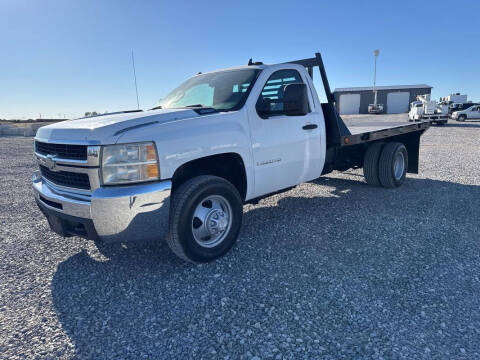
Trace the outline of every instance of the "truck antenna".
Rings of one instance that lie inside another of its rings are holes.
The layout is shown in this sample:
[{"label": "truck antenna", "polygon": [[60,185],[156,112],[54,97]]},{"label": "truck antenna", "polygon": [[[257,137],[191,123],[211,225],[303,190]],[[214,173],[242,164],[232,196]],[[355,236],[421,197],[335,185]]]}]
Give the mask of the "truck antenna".
[{"label": "truck antenna", "polygon": [[136,72],[135,67],[134,54],[132,49],[131,53],[132,61],[133,73],[134,77],[134,81],[136,93],[137,109],[139,109],[139,103],[138,90],[137,85]]}]

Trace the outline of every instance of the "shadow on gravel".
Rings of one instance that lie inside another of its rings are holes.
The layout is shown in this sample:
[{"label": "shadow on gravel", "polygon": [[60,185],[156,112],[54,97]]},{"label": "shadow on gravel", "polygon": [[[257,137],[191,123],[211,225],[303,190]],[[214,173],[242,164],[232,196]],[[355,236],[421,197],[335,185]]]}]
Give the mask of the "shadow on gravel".
[{"label": "shadow on gravel", "polygon": [[[281,329],[294,329],[297,323],[288,312],[302,303],[304,313],[300,312],[300,321],[306,324],[317,316],[324,320],[315,325],[318,333],[328,330],[332,341],[343,343],[343,335],[358,331],[354,337],[359,341],[376,329],[388,327],[393,318],[403,326],[403,336],[428,337],[429,323],[418,329],[410,328],[420,293],[438,298],[453,288],[443,302],[452,303],[453,308],[476,290],[453,274],[453,281],[447,276],[436,281],[432,275],[440,264],[456,261],[460,264],[470,257],[478,258],[478,244],[468,241],[480,231],[478,222],[472,218],[472,211],[477,211],[471,200],[480,198],[480,187],[441,181],[409,178],[401,189],[389,190],[369,187],[363,182],[325,177],[308,185],[294,197],[287,193],[281,196],[276,206],[248,206],[244,215],[244,226],[238,243],[230,253],[216,262],[197,266],[183,263],[170,252],[165,242],[120,246],[101,249],[109,257],[99,261],[83,251],[60,263],[51,284],[53,301],[58,318],[65,332],[74,342],[80,358],[157,358],[203,356],[212,348],[221,349],[219,337],[236,329],[237,334],[252,328],[256,320],[265,326],[257,336],[261,344],[269,333],[276,337]],[[450,315],[460,321],[479,308],[469,309],[463,304],[462,310]],[[259,307],[260,302],[277,308],[276,319]],[[247,352],[249,344],[241,345],[232,334],[233,344]],[[357,320],[346,321],[341,317],[359,313]],[[320,197],[302,197],[303,194],[321,193]],[[380,301],[385,310],[373,308]],[[303,302],[314,301],[313,307]],[[376,320],[370,324],[369,317]]]},{"label": "shadow on gravel", "polygon": [[468,128],[480,128],[480,121],[478,122],[450,122],[445,126],[449,127],[453,127]]}]

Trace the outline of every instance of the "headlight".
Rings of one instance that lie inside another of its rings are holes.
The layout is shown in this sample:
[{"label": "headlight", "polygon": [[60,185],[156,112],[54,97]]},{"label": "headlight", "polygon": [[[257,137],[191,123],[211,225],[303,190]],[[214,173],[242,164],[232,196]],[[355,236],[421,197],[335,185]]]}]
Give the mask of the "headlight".
[{"label": "headlight", "polygon": [[155,144],[150,141],[145,143],[138,143],[104,146],[102,153],[102,177],[104,185],[123,184],[150,181],[159,179],[159,168],[157,154]]}]

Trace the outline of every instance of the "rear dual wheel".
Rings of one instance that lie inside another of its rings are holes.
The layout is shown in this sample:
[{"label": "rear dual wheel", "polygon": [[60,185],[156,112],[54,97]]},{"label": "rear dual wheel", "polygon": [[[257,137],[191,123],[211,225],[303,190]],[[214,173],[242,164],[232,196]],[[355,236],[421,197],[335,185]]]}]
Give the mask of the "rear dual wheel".
[{"label": "rear dual wheel", "polygon": [[365,154],[364,161],[364,165],[363,169],[365,178],[368,184],[372,186],[382,186],[386,188],[394,188],[402,185],[405,180],[407,168],[408,168],[408,153],[405,147],[402,143],[394,142],[389,143],[374,143],[370,145]]}]

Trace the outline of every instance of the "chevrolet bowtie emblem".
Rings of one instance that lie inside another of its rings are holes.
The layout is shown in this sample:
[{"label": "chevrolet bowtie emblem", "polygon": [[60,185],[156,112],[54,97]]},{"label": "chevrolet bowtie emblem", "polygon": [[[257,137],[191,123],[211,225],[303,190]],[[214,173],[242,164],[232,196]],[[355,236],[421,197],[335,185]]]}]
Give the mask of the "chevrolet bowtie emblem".
[{"label": "chevrolet bowtie emblem", "polygon": [[56,155],[50,154],[48,155],[47,155],[43,158],[38,158],[39,163],[47,168],[52,171],[56,171],[56,161],[53,159],[57,156]]}]

